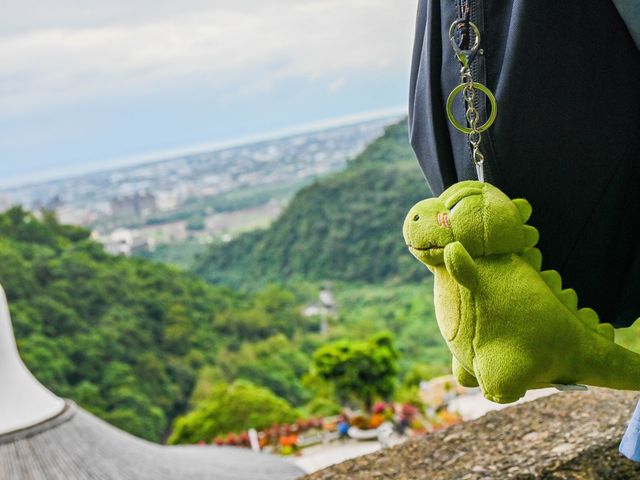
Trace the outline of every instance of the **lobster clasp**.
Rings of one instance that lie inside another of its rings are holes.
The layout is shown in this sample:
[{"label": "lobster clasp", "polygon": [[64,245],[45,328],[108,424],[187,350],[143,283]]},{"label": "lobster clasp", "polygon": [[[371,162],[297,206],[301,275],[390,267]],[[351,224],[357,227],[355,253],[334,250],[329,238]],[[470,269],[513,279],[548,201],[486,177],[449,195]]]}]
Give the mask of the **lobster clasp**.
[{"label": "lobster clasp", "polygon": [[[464,19],[457,19],[451,25],[449,31],[449,38],[453,49],[457,58],[463,67],[468,67],[473,61],[478,52],[480,44],[480,32],[477,26],[471,21]],[[473,43],[466,48],[462,48],[458,41],[456,33],[468,27],[473,34]]]}]

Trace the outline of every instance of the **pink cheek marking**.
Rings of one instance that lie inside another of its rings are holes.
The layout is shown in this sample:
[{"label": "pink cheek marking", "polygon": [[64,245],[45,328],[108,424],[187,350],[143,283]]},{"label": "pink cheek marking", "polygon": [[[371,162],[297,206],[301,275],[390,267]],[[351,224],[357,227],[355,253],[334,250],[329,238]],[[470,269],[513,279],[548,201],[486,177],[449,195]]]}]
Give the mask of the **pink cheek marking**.
[{"label": "pink cheek marking", "polygon": [[444,217],[440,214],[438,214],[437,217],[437,222],[439,226],[442,226],[443,218]]},{"label": "pink cheek marking", "polygon": [[443,217],[444,223],[447,228],[451,228],[451,224],[449,218],[447,214],[444,214]]}]

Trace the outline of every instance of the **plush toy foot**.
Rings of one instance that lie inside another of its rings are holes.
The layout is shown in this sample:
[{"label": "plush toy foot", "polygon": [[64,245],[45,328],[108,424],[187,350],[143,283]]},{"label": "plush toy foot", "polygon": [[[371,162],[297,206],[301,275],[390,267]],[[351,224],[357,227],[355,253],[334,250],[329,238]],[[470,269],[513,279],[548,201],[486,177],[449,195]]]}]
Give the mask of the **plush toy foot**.
[{"label": "plush toy foot", "polygon": [[457,359],[453,356],[452,363],[452,368],[453,374],[456,380],[459,385],[464,387],[471,388],[478,387],[479,385],[478,381],[475,376],[468,372],[465,368],[461,366]]},{"label": "plush toy foot", "polygon": [[515,402],[524,396],[524,394],[519,396],[501,395],[492,395],[488,393],[483,392],[484,397],[491,401],[495,403],[503,404],[507,404]]},{"label": "plush toy foot", "polygon": [[520,355],[508,355],[514,351],[504,347],[500,344],[496,343],[486,347],[474,358],[474,372],[478,380],[484,396],[491,401],[502,404],[515,402],[525,395],[534,371],[531,359]]}]

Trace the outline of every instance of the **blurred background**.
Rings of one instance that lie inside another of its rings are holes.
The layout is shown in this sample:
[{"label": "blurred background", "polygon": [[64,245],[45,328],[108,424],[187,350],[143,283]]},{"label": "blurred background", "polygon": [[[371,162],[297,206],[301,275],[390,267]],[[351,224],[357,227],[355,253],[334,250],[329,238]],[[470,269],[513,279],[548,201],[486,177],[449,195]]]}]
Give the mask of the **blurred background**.
[{"label": "blurred background", "polygon": [[316,447],[316,456],[334,455],[317,466],[365,451],[358,447],[330,447],[326,442],[341,437],[378,439],[382,423],[392,425],[396,442],[461,421],[461,407],[451,406],[465,394],[447,378],[450,358],[433,318],[431,276],[406,250],[400,230],[406,210],[429,193],[408,144],[405,114],[416,1],[349,0],[75,1],[42,2],[5,0],[0,25],[0,281],[7,293],[20,353],[30,369],[48,388],[126,431],[156,442],[249,445],[248,429],[257,429],[261,447],[287,455]]}]

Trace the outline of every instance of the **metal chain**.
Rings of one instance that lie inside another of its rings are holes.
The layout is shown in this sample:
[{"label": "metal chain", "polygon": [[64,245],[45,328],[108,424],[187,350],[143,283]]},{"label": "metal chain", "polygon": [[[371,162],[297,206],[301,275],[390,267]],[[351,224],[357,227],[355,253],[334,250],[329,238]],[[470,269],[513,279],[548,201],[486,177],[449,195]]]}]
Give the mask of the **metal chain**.
[{"label": "metal chain", "polygon": [[[457,58],[461,64],[460,75],[461,84],[452,91],[447,102],[447,114],[454,127],[466,134],[472,153],[472,160],[475,165],[479,181],[484,181],[484,170],[483,165],[485,158],[480,149],[482,138],[482,132],[489,128],[495,119],[497,112],[497,106],[492,92],[485,86],[473,80],[471,65],[479,48],[480,42],[480,32],[476,25],[466,19],[458,19],[451,25],[449,33],[451,43]],[[487,97],[491,104],[491,114],[489,118],[483,125],[479,125],[480,115],[476,107],[477,91],[482,91]],[[465,116],[467,127],[459,123],[455,118],[452,111],[453,100],[461,90],[466,106]],[[466,28],[467,32],[463,36],[466,40],[463,50],[456,40],[456,35],[461,29],[460,27]],[[473,42],[469,42],[470,38],[469,32],[473,32],[475,38]]]},{"label": "metal chain", "polygon": [[[467,134],[468,140],[472,150],[472,160],[479,172],[479,176],[483,176],[483,170],[482,166],[484,161],[484,156],[480,150],[480,146],[482,139],[482,135],[478,128],[478,123],[480,118],[480,114],[475,107],[476,94],[476,90],[471,72],[468,65],[462,67],[460,71],[461,77],[461,83],[465,85],[463,91],[463,95],[467,108],[465,113],[465,117],[471,131]],[[484,181],[483,177],[478,179]]]}]

